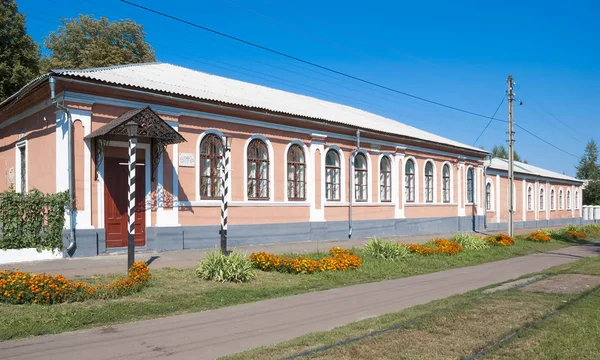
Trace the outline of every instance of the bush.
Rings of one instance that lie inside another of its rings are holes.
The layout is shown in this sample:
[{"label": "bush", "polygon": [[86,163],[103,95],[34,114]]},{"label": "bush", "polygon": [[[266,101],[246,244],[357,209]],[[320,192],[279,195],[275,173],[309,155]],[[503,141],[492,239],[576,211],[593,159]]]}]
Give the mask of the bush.
[{"label": "bush", "polygon": [[455,241],[450,241],[446,239],[434,239],[428,242],[428,244],[436,246],[434,247],[424,245],[412,244],[406,245],[411,253],[428,256],[434,254],[442,254],[450,256],[458,253],[463,251],[463,247],[459,243]]},{"label": "bush", "polygon": [[311,259],[307,257],[299,257],[279,256],[272,254],[263,252],[251,253],[249,259],[255,267],[264,271],[275,271],[299,274],[308,274],[317,272],[354,270],[358,268],[362,265],[361,259],[351,251],[343,249],[339,247],[335,247],[330,249],[327,256],[317,260]]},{"label": "bush", "polygon": [[147,284],[151,277],[145,262],[136,262],[128,272],[128,276],[107,284],[96,286],[90,286],[82,282],[73,282],[60,275],[35,274],[8,270],[0,271],[0,301],[12,304],[50,304],[83,301],[87,299],[104,299],[120,297],[138,291]]},{"label": "bush", "polygon": [[573,231],[567,231],[567,235],[568,233],[572,238],[577,240],[578,239],[585,239],[587,236],[587,234],[583,232]]},{"label": "bush", "polygon": [[57,249],[63,249],[62,234],[65,218],[65,211],[69,206],[69,199],[68,192],[62,192],[54,194],[43,194],[39,190],[33,189],[27,193],[17,193],[12,189],[0,193],[0,223],[2,236],[0,238],[0,249],[13,249],[32,248],[52,250]]},{"label": "bush", "polygon": [[496,236],[492,236],[485,238],[485,240],[495,245],[505,246],[509,246],[514,245],[515,242],[514,238],[511,237],[505,234],[500,234]]},{"label": "bush", "polygon": [[552,241],[552,237],[544,232],[540,231],[536,231],[528,235],[528,236],[524,238],[529,241],[540,242],[550,242]]},{"label": "bush", "polygon": [[201,262],[196,270],[196,275],[205,280],[211,280],[219,282],[247,282],[254,278],[255,274],[252,264],[247,258],[245,254],[232,252],[228,255],[224,255],[221,251],[217,250],[207,254]]},{"label": "bush", "polygon": [[375,238],[368,241],[364,246],[364,251],[368,254],[375,257],[383,259],[395,261],[404,259],[410,256],[410,251],[407,247],[392,241],[384,241]]},{"label": "bush", "polygon": [[490,243],[482,237],[467,233],[460,233],[451,238],[451,240],[456,242],[460,244],[465,250],[481,250],[486,249],[490,247]]}]

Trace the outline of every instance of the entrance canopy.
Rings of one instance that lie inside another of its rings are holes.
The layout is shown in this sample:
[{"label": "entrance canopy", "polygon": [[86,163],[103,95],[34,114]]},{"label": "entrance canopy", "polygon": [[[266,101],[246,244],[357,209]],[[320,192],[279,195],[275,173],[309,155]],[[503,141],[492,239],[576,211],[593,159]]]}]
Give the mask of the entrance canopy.
[{"label": "entrance canopy", "polygon": [[157,167],[162,154],[165,150],[167,145],[176,144],[186,141],[177,131],[161,118],[148,106],[141,108],[127,111],[120,116],[87,135],[84,139],[91,139],[95,147],[96,161],[96,178],[97,180],[98,169],[104,157],[104,147],[109,146],[111,140],[117,141],[129,138],[128,135],[126,124],[132,121],[138,124],[138,134],[136,137],[142,139],[146,138],[150,139],[152,156],[152,180],[154,180]]}]

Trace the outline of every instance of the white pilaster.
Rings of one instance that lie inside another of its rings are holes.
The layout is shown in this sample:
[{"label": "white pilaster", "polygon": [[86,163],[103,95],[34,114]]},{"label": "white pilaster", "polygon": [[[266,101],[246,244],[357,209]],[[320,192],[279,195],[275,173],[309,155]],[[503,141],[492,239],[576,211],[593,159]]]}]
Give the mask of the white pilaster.
[{"label": "white pilaster", "polygon": [[[319,134],[311,134],[311,141],[309,149],[311,161],[308,173],[308,177],[309,181],[307,185],[308,194],[308,198],[310,205],[310,222],[325,221],[324,210],[326,198],[324,183],[325,173],[325,163],[324,142],[327,136]],[[316,174],[315,159],[317,149],[320,153],[320,162],[321,178],[318,184],[316,182]],[[316,186],[321,187],[320,203],[322,208],[316,210]]]},{"label": "white pilaster", "polygon": [[404,194],[402,197],[402,201],[400,201],[400,194],[404,191],[405,187],[404,178],[404,161],[406,147],[396,147],[394,170],[393,177],[395,172],[395,179],[392,180],[392,188],[393,200],[395,203],[395,218],[405,218],[405,214],[404,210],[406,201],[406,197]]},{"label": "white pilaster", "polygon": [[477,181],[478,191],[476,192],[477,196],[477,214],[479,215],[483,214],[485,216],[484,206],[485,198],[485,181],[483,167],[481,165],[477,167]]},{"label": "white pilaster", "polygon": [[465,165],[464,161],[462,161],[458,163],[457,177],[458,183],[458,216],[466,216],[465,205],[466,199],[464,194],[463,196],[463,192],[462,190],[464,185],[463,182],[463,174],[465,169]]},{"label": "white pilaster", "polygon": [[539,189],[540,189],[539,185],[539,181],[536,180],[535,182],[534,189],[534,193],[533,198],[534,196],[533,202],[534,206],[535,218],[536,221],[539,220],[539,210],[540,206],[539,201],[540,200],[539,193]]},{"label": "white pilaster", "polygon": [[[178,207],[178,190],[179,186],[178,175],[178,162],[179,164],[178,144],[174,144],[173,146],[172,171],[173,186],[172,191],[172,209],[168,210],[164,209],[164,160],[163,162],[164,154],[161,154],[157,170],[157,187],[156,191],[157,195],[157,207],[156,226],[180,226],[178,219],[179,212]],[[172,121],[165,121],[176,131],[178,131],[178,122]],[[229,183],[229,191],[231,191],[231,186]]]},{"label": "white pilaster", "polygon": [[523,193],[522,200],[522,220],[525,221],[527,220],[527,210],[528,212],[527,203],[527,184],[525,179],[523,179],[522,182],[522,195]]},{"label": "white pilaster", "polygon": [[501,214],[501,200],[500,202],[501,197],[501,195],[500,175],[496,175],[496,192],[495,190],[496,198],[496,206],[495,208],[496,212],[495,216],[496,218],[496,222],[500,222]]},{"label": "white pilaster", "polygon": [[[84,188],[83,201],[84,205],[83,210],[76,210],[76,226],[78,229],[93,228],[91,224],[92,219],[91,202],[91,160],[92,156],[91,151],[91,144],[89,139],[74,139],[74,145],[76,148],[79,141],[84,141],[84,163],[83,172]],[[79,121],[82,123],[84,137],[90,134],[91,130],[91,111],[76,109],[71,109],[72,122]],[[75,174],[76,179],[81,174]]]},{"label": "white pilaster", "polygon": [[550,193],[551,191],[549,182],[546,182],[545,190],[544,194],[545,210],[546,221],[550,219],[550,209],[552,204],[550,202]]}]

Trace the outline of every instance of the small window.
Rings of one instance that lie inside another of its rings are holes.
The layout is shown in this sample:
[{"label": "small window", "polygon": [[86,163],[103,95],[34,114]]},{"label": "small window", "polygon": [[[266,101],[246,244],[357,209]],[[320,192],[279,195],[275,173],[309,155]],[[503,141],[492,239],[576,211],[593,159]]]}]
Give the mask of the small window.
[{"label": "small window", "polygon": [[248,144],[247,153],[247,195],[249,200],[269,200],[269,158],[267,145],[261,139],[254,139]]},{"label": "small window", "polygon": [[544,210],[545,209],[544,206],[544,188],[540,188],[539,196],[540,194],[539,204],[540,210]]},{"label": "small window", "polygon": [[552,211],[556,210],[555,201],[555,190],[553,189],[551,189],[550,199],[550,203],[551,209]]},{"label": "small window", "polygon": [[289,148],[287,156],[288,176],[288,199],[293,200],[302,201],[306,199],[305,192],[305,167],[306,169],[304,151],[300,145],[294,144]]},{"label": "small window", "polygon": [[570,190],[567,190],[567,209],[571,209],[572,208],[571,199],[571,194]]},{"label": "small window", "polygon": [[368,174],[367,161],[365,155],[361,153],[357,153],[355,157],[354,162],[354,174],[355,200],[357,201],[366,202],[368,199],[367,190],[368,192]]},{"label": "small window", "polygon": [[532,201],[533,200],[532,195],[533,197],[532,191],[532,187],[530,186],[527,191],[527,208],[530,212],[531,211],[533,210],[533,206]]},{"label": "small window", "polygon": [[442,176],[443,198],[443,202],[445,203],[449,203],[450,201],[450,166],[447,164],[443,166]]},{"label": "small window", "polygon": [[221,178],[220,174],[221,168],[221,164],[223,157],[223,142],[220,136],[213,134],[207,134],[202,140],[200,146],[200,195],[201,199],[221,199]]},{"label": "small window", "polygon": [[407,160],[405,167],[405,196],[406,202],[415,202],[415,168],[413,160]]},{"label": "small window", "polygon": [[387,156],[381,157],[380,166],[380,201],[387,202],[391,201],[391,165],[390,160]]},{"label": "small window", "polygon": [[427,162],[425,166],[424,186],[425,190],[425,201],[429,203],[433,203],[433,166],[431,162]]},{"label": "small window", "polygon": [[575,203],[575,209],[579,209],[579,202],[578,191],[575,191],[575,195],[574,199]]},{"label": "small window", "polygon": [[491,211],[492,208],[491,203],[492,198],[491,193],[491,183],[487,183],[486,186],[486,209],[487,211]]},{"label": "small window", "polygon": [[334,150],[329,150],[326,155],[326,199],[329,201],[340,201],[340,158],[338,152]]},{"label": "small window", "polygon": [[564,205],[563,201],[564,199],[563,195],[563,191],[561,188],[559,191],[559,200],[558,198],[559,204],[558,203],[559,210],[563,210],[564,209]]},{"label": "small window", "polygon": [[24,142],[17,145],[18,154],[19,160],[19,170],[18,174],[17,183],[19,187],[17,190],[22,193],[26,193],[28,189],[27,188],[27,162],[26,143]]},{"label": "small window", "polygon": [[467,198],[467,202],[470,203],[474,203],[474,172],[473,168],[469,168],[467,171],[467,192],[466,190]]}]

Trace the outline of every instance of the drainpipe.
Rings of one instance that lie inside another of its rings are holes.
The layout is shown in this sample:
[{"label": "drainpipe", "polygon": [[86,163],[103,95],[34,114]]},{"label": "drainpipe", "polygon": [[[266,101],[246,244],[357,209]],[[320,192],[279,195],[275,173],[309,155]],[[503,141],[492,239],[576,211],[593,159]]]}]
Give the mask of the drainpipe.
[{"label": "drainpipe", "polygon": [[353,167],[354,158],[357,152],[360,148],[360,130],[356,130],[356,150],[352,151],[350,158],[349,171],[350,180],[349,203],[349,229],[348,238],[351,238],[353,229],[353,222],[352,218],[353,210],[354,185],[354,179],[352,171]]},{"label": "drainpipe", "polygon": [[[73,184],[73,145],[72,118],[71,113],[68,108],[58,102],[56,98],[56,80],[53,76],[49,76],[49,83],[51,94],[51,101],[56,107],[56,108],[65,112],[67,116],[68,157],[68,176],[69,202],[72,208],[74,203]],[[75,229],[76,225],[74,210],[71,208],[69,212],[70,229],[69,244],[66,250],[69,252],[75,247],[76,241],[76,233]]]}]

